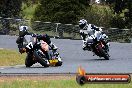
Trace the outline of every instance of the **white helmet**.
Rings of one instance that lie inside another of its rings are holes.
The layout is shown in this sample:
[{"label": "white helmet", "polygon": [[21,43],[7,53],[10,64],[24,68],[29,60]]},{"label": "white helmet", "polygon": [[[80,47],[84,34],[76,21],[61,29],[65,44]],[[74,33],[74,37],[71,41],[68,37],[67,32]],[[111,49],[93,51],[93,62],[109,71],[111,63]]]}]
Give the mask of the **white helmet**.
[{"label": "white helmet", "polygon": [[26,35],[28,32],[28,26],[20,26],[19,29],[19,36],[21,36],[21,37]]},{"label": "white helmet", "polygon": [[28,30],[28,26],[20,26],[19,29],[19,31],[27,31]]},{"label": "white helmet", "polygon": [[84,19],[81,19],[79,22],[79,26],[82,30],[83,29],[86,27],[87,23],[88,22]]}]

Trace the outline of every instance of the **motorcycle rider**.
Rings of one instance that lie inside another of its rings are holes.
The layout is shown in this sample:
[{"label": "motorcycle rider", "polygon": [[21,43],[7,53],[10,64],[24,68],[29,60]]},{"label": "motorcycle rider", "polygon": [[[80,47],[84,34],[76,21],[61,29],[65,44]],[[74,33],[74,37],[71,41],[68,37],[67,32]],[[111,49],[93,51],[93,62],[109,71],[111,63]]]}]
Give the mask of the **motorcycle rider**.
[{"label": "motorcycle rider", "polygon": [[41,35],[37,34],[31,33],[28,32],[28,26],[20,26],[19,29],[19,36],[16,41],[17,45],[18,43],[19,52],[22,53],[24,52],[23,47],[27,47],[26,46],[31,40],[33,42],[33,46],[35,44],[38,39],[38,41],[42,40],[48,44],[51,48],[52,50],[56,52],[58,48],[51,42],[50,37],[46,34]]},{"label": "motorcycle rider", "polygon": [[80,29],[80,34],[82,38],[83,44],[82,48],[84,49],[82,50],[89,50],[90,51],[91,50],[90,47],[87,46],[87,43],[92,42],[96,42],[101,40],[99,39],[103,40],[105,46],[107,51],[109,51],[109,45],[108,40],[107,42],[108,37],[102,30],[102,29],[92,24],[88,24],[87,21],[88,20],[82,19],[79,21],[79,27],[81,30]]}]

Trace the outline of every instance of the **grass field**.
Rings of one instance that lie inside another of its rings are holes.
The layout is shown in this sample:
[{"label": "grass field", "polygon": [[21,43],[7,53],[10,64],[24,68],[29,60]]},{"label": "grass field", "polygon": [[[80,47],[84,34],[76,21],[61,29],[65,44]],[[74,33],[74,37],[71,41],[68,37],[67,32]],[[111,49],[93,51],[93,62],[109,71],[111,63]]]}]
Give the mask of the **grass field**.
[{"label": "grass field", "polygon": [[19,64],[24,64],[25,59],[26,55],[27,54],[21,54],[16,50],[10,50],[4,49],[0,49],[0,66],[8,66],[19,65],[17,64],[21,65]]},{"label": "grass field", "polygon": [[132,83],[126,84],[85,84],[81,86],[82,85],[77,84],[76,80],[75,79],[75,75],[74,77],[70,76],[54,76],[56,77],[52,76],[44,76],[40,77],[0,77],[0,88],[132,88]]}]

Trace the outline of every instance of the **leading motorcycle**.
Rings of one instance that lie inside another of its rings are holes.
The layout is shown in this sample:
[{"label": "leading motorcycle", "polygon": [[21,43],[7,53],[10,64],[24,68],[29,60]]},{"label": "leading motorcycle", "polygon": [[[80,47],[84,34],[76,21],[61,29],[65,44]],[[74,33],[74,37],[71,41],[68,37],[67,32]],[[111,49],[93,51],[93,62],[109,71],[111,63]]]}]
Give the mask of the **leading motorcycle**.
[{"label": "leading motorcycle", "polygon": [[62,61],[61,57],[60,57],[58,52],[51,49],[50,47],[46,42],[42,41],[40,42],[39,42],[35,44],[34,44],[31,42],[28,43],[28,46],[27,44],[25,49],[24,47],[23,50],[24,52],[22,53],[26,52],[27,54],[25,61],[25,63],[26,67],[30,67],[34,64],[38,62],[39,63],[43,66],[45,67],[54,66],[61,66],[62,65]]}]

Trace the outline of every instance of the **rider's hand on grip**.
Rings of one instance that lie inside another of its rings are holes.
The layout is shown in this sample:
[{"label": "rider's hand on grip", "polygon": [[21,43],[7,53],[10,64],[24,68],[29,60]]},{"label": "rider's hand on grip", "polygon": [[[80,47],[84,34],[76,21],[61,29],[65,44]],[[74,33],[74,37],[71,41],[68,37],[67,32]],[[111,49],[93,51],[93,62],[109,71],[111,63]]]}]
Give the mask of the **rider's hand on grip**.
[{"label": "rider's hand on grip", "polygon": [[22,53],[26,52],[26,49],[24,48],[19,48],[19,51],[22,55]]}]

